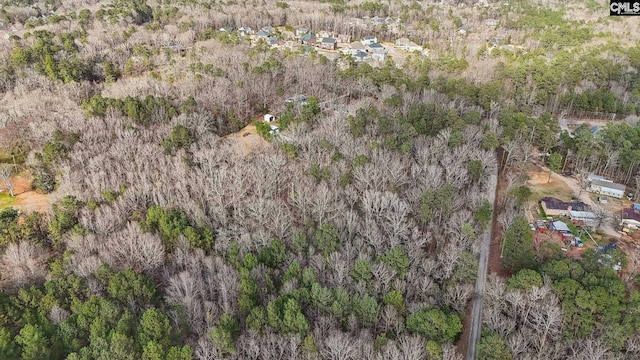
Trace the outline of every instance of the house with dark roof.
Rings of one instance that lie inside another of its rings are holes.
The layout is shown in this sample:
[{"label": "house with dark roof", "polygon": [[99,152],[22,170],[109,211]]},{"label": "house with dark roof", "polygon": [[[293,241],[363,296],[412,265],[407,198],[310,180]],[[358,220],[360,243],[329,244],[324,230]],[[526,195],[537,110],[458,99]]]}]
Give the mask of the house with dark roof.
[{"label": "house with dark roof", "polygon": [[568,216],[570,209],[570,205],[559,199],[552,197],[544,197],[540,202],[543,209],[546,214],[552,216]]},{"label": "house with dark roof", "polygon": [[362,51],[357,51],[356,53],[352,55],[356,62],[367,62],[371,60],[371,59],[368,54]]},{"label": "house with dark roof", "polygon": [[319,46],[320,48],[328,50],[336,50],[337,46],[337,39],[330,37],[324,37],[320,43]]},{"label": "house with dark roof", "polygon": [[315,36],[316,35],[310,34],[312,33],[308,33],[301,37],[301,43],[307,45],[311,45],[315,44],[317,40]]},{"label": "house with dark roof", "polygon": [[374,43],[367,45],[366,46],[367,51],[372,52],[378,51],[380,50],[384,50],[384,48],[381,44],[376,42],[377,43]]},{"label": "house with dark roof", "polygon": [[634,230],[640,230],[640,210],[638,210],[633,207],[629,208],[622,209],[621,219],[621,223],[620,223],[623,227],[628,228]]},{"label": "house with dark roof", "polygon": [[543,209],[547,215],[554,216],[570,216],[572,211],[577,212],[590,212],[590,206],[582,202],[575,200],[569,202],[565,202],[559,199],[552,197],[544,197],[540,202]]},{"label": "house with dark roof", "polygon": [[586,212],[591,211],[591,207],[587,204],[583,202],[575,200],[572,200],[570,204],[570,209],[571,211],[575,211]]}]

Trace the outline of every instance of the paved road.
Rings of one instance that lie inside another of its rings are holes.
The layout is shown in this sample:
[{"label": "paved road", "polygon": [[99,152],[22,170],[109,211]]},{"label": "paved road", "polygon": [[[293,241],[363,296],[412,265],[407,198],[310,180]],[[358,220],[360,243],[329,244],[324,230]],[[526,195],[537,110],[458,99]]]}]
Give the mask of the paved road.
[{"label": "paved road", "polygon": [[476,281],[471,316],[471,321],[469,339],[469,347],[468,345],[466,360],[474,360],[477,358],[476,351],[476,344],[480,341],[482,322],[482,312],[483,300],[485,289],[487,272],[489,247],[491,239],[490,229],[484,233],[480,251],[478,276]]},{"label": "paved road", "polygon": [[[473,360],[477,359],[476,346],[480,340],[482,324],[482,309],[485,290],[490,246],[492,230],[492,226],[484,231],[480,248],[478,275],[475,286],[471,315],[471,321],[469,337],[469,343],[466,358],[468,360]],[[495,187],[490,194],[490,199],[494,206],[494,217],[495,215],[495,205],[496,189]],[[496,187],[499,185],[496,179]]]}]

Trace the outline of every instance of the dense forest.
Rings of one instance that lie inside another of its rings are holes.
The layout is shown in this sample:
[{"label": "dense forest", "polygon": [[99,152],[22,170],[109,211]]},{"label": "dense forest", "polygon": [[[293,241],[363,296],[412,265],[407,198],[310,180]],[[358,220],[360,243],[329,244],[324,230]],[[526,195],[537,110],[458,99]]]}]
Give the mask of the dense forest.
[{"label": "dense forest", "polygon": [[[568,17],[564,4],[523,1],[434,3],[361,1],[227,2],[118,0],[78,2],[5,0],[0,6],[0,182],[9,192],[0,199],[0,358],[14,359],[463,359],[483,235],[491,232],[499,170],[518,174],[541,153],[551,171],[597,172],[640,189],[640,128],[636,126],[640,102],[640,51],[634,23],[611,17],[594,0],[575,18]],[[485,294],[478,359],[635,359],[640,357],[640,283],[632,273],[626,283],[592,250],[581,259],[568,259],[557,246],[536,247],[522,209],[531,194],[520,176],[511,178],[505,201],[503,274],[490,274]],[[297,27],[351,36],[354,41],[373,33],[386,45],[406,36],[429,50],[427,54],[410,53],[363,65],[342,54],[298,47],[278,48],[239,32],[240,27],[265,28],[291,42]],[[38,212],[4,205],[14,194],[13,175],[27,173],[33,189],[49,198],[50,206]],[[621,120],[594,132],[588,125],[564,132],[559,121],[567,116]],[[278,131],[261,121],[265,113],[276,114]],[[395,21],[374,26],[365,21],[389,16]],[[294,94],[306,94],[304,104],[284,102]],[[627,262],[624,252],[612,251],[611,262]],[[485,25],[488,19],[499,21],[499,27]],[[629,42],[616,35],[622,28]]]}]

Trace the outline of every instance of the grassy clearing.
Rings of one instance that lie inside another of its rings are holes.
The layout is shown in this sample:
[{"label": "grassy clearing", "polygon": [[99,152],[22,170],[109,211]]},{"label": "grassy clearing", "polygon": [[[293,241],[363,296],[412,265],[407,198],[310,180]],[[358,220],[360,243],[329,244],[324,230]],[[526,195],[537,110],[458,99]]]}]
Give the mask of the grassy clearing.
[{"label": "grassy clearing", "polygon": [[564,201],[570,201],[574,195],[572,189],[568,187],[563,183],[552,183],[548,185],[529,185],[532,191],[530,199],[538,201],[544,197],[554,197],[560,199]]},{"label": "grassy clearing", "polygon": [[[13,164],[14,164],[14,156],[9,153],[3,152],[5,151],[0,151],[0,163]],[[22,164],[25,162],[26,158],[27,157],[23,154],[18,154],[20,155],[15,155],[15,163],[18,164]]]},{"label": "grassy clearing", "polygon": [[0,209],[11,207],[15,202],[17,200],[16,197],[11,197],[10,195],[6,194],[0,194]]}]

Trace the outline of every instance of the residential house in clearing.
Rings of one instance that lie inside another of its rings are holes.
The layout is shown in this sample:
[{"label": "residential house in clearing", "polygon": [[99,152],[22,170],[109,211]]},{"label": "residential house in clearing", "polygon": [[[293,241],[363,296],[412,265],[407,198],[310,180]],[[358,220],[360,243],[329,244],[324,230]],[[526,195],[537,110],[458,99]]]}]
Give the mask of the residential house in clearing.
[{"label": "residential house in clearing", "polygon": [[270,34],[269,32],[262,30],[261,30],[256,34],[258,39],[263,39],[267,40],[268,37],[269,39]]},{"label": "residential house in clearing", "polygon": [[243,26],[238,29],[239,34],[243,36],[252,35],[255,33],[253,29],[252,28],[247,26]]},{"label": "residential house in clearing", "polygon": [[362,51],[359,51],[352,55],[352,56],[357,63],[367,62],[371,60],[371,59],[367,53]]},{"label": "residential house in clearing", "polygon": [[284,40],[277,37],[269,37],[268,40],[269,45],[274,48],[279,48],[284,46],[285,42]]},{"label": "residential house in clearing", "polygon": [[378,41],[376,36],[364,36],[361,41],[361,43],[365,46],[375,43],[379,42]]},{"label": "residential house in clearing", "polygon": [[415,42],[411,41],[407,38],[400,38],[396,40],[396,47],[397,47],[402,50],[403,50],[411,52],[416,51],[422,52],[423,48],[422,46],[416,44]]},{"label": "residential house in clearing", "polygon": [[543,209],[545,213],[549,216],[565,216],[569,215],[570,205],[566,203],[559,199],[552,197],[544,197],[540,202]]},{"label": "residential house in clearing", "polygon": [[373,26],[374,25],[381,25],[385,23],[385,19],[377,16],[374,16],[372,19]]},{"label": "residential house in clearing", "polygon": [[367,51],[372,53],[376,51],[383,50],[384,50],[384,46],[378,43],[373,43],[365,46]]},{"label": "residential house in clearing", "polygon": [[309,33],[309,29],[305,28],[299,28],[297,29],[295,34],[297,38],[300,38],[308,33]]},{"label": "residential house in clearing", "polygon": [[337,39],[330,37],[324,37],[320,43],[319,46],[324,49],[329,50],[336,50],[337,46]]},{"label": "residential house in clearing", "polygon": [[308,45],[312,45],[316,43],[317,41],[316,37],[312,34],[311,33],[307,33],[300,39],[302,44]]},{"label": "residential house in clearing", "polygon": [[622,210],[621,219],[620,225],[626,228],[633,230],[640,230],[640,211],[634,207],[630,208],[626,208]]},{"label": "residential house in clearing", "polygon": [[555,231],[556,231],[561,234],[561,235],[564,241],[569,240],[574,237],[573,236],[568,226],[563,222],[559,221],[555,221],[550,224],[550,228]]},{"label": "residential house in clearing", "polygon": [[591,227],[596,227],[598,224],[598,216],[594,212],[588,211],[583,211],[571,210],[569,213],[569,217],[574,224],[581,226],[585,225]]},{"label": "residential house in clearing", "polygon": [[552,197],[544,197],[540,202],[541,205],[546,214],[550,216],[571,216],[571,212],[576,212],[575,216],[583,215],[590,217],[585,214],[578,214],[581,213],[591,212],[590,206],[582,202],[578,201],[565,202],[559,199]]},{"label": "residential house in clearing", "polygon": [[587,178],[587,190],[594,193],[605,195],[617,198],[622,198],[625,194],[626,186],[622,184],[618,184],[601,176],[589,174]]},{"label": "residential house in clearing", "polygon": [[305,105],[309,102],[307,102],[307,97],[303,94],[297,94],[285,100],[285,104],[300,105]]}]

